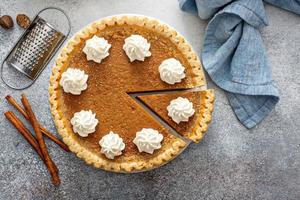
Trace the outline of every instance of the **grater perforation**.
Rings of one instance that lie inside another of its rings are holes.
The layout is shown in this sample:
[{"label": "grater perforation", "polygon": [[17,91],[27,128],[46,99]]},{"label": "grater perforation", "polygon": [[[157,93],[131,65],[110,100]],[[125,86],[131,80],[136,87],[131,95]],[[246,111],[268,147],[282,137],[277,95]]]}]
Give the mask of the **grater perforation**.
[{"label": "grater perforation", "polygon": [[[9,53],[4,60],[1,66],[1,78],[6,84],[12,88],[17,89],[24,89],[14,87],[6,82],[3,77],[3,66],[5,62],[8,66],[18,70],[20,72],[25,75],[32,80],[31,85],[41,72],[62,43],[66,38],[69,34],[71,26],[70,25],[70,21],[67,15],[62,10],[58,8],[51,7],[44,9],[39,12],[30,25],[25,31],[16,44]],[[68,24],[68,30],[67,34],[63,34],[62,32],[58,31],[50,24],[45,20],[39,16],[44,10],[59,10],[66,17]],[[24,88],[28,87],[29,85],[25,87]]]}]

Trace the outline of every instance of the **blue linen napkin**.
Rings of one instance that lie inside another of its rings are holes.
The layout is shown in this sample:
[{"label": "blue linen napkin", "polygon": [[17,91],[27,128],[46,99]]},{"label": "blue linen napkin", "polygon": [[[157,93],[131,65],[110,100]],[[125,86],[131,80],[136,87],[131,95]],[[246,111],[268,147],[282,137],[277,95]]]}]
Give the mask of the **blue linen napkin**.
[{"label": "blue linen napkin", "polygon": [[[205,19],[212,18],[207,26],[203,50],[201,55],[203,66],[213,81],[221,88],[225,90],[231,106],[240,122],[248,128],[254,127],[265,118],[279,101],[279,93],[273,80],[262,39],[259,30],[268,25],[268,21],[262,0],[179,0],[179,4],[182,10],[197,14],[200,18]],[[267,2],[300,15],[300,0],[264,0]]]}]

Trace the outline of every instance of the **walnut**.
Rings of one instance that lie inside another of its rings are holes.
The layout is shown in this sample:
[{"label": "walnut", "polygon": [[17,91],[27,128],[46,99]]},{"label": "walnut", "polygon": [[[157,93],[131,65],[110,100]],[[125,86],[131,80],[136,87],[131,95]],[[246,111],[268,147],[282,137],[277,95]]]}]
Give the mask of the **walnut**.
[{"label": "walnut", "polygon": [[14,25],[13,21],[11,17],[12,16],[7,15],[3,15],[5,16],[0,17],[0,25],[2,28],[9,29],[13,27]]}]

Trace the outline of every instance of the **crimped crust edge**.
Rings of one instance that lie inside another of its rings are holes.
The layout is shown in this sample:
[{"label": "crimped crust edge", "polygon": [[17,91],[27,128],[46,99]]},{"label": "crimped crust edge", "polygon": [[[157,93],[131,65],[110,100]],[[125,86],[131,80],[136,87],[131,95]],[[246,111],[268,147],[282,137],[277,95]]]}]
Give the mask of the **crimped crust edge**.
[{"label": "crimped crust edge", "polygon": [[[101,30],[108,26],[116,24],[133,24],[153,29],[157,31],[165,36],[170,38],[173,43],[177,44],[177,46],[187,59],[192,67],[192,71],[196,76],[193,83],[190,87],[201,86],[205,84],[205,80],[200,61],[198,57],[194,52],[191,47],[180,34],[178,34],[176,30],[157,20],[142,16],[117,16],[115,17],[105,18],[91,24],[84,28],[75,35],[61,51],[51,72],[49,90],[51,110],[57,129],[63,140],[69,147],[71,151],[75,153],[78,157],[83,159],[86,163],[94,165],[97,168],[101,168],[108,171],[121,172],[133,172],[152,169],[162,165],[168,162],[174,158],[183,150],[187,143],[178,138],[174,140],[169,149],[166,150],[158,156],[146,162],[134,162],[114,163],[100,157],[87,150],[76,142],[68,132],[64,124],[63,117],[59,111],[57,97],[57,90],[59,86],[58,81],[61,75],[61,69],[63,65],[67,60],[70,53],[76,45],[80,43],[82,39],[86,39],[89,35],[97,32],[97,29]],[[192,134],[190,139],[195,138]],[[205,130],[202,127],[201,132]],[[199,140],[198,137],[194,140]]]}]

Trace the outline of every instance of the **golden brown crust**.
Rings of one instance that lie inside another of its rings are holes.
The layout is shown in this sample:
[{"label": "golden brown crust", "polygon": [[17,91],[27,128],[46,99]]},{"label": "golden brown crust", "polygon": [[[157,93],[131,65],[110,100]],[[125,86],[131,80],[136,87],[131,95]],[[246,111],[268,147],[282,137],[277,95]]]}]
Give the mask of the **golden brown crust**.
[{"label": "golden brown crust", "polygon": [[212,114],[214,107],[214,98],[215,100],[214,91],[212,90],[205,90],[207,91],[202,91],[205,92],[204,102],[203,100],[201,103],[202,110],[200,111],[201,115],[198,116],[197,122],[195,128],[194,126],[194,131],[189,133],[187,137],[193,141],[197,143],[201,141],[204,135],[207,130],[212,118]]},{"label": "golden brown crust", "polygon": [[[210,122],[213,109],[214,97],[214,90],[210,89],[206,90],[197,91],[193,90],[168,93],[153,94],[147,95],[137,96],[138,101],[139,100],[155,113],[181,135],[197,143],[202,139],[204,134],[207,130]],[[168,114],[167,107],[171,100],[178,98],[178,97],[182,97],[187,98],[192,102],[196,111],[195,112],[194,116],[190,118],[188,122],[178,124],[173,121]]]},{"label": "golden brown crust", "polygon": [[[77,156],[85,160],[89,164],[91,164],[98,168],[101,168],[109,171],[122,172],[131,172],[143,170],[148,170],[164,164],[176,157],[187,145],[184,141],[178,138],[173,140],[173,143],[164,146],[165,150],[160,154],[152,159],[150,159],[146,162],[142,161],[131,161],[120,163],[111,162],[107,159],[102,158],[84,148],[78,144],[73,135],[69,133],[66,127],[63,116],[59,108],[58,95],[59,80],[61,75],[61,69],[68,59],[69,55],[77,44],[79,44],[82,40],[87,38],[98,31],[103,29],[107,26],[111,26],[117,24],[133,24],[152,29],[170,38],[178,47],[188,60],[196,77],[193,82],[193,85],[188,87],[202,86],[205,85],[205,79],[199,59],[190,46],[185,42],[184,38],[180,35],[172,28],[156,20],[141,16],[118,16],[108,18],[95,22],[78,32],[61,51],[56,61],[56,65],[52,69],[50,80],[49,92],[50,96],[51,112],[54,118],[55,123],[59,133],[62,137],[64,142],[69,146],[70,150],[77,154]],[[207,124],[200,124],[196,136],[190,136],[197,139],[207,128]],[[208,121],[211,117],[202,116]],[[212,111],[212,105],[207,109]]]}]

